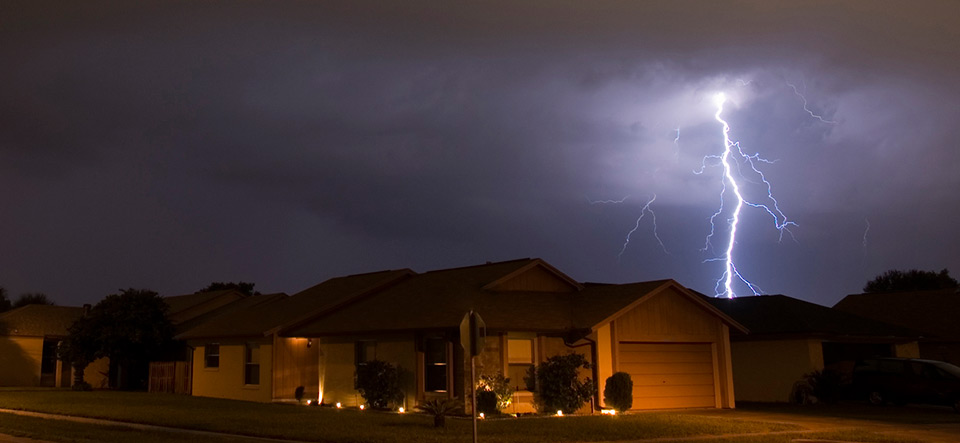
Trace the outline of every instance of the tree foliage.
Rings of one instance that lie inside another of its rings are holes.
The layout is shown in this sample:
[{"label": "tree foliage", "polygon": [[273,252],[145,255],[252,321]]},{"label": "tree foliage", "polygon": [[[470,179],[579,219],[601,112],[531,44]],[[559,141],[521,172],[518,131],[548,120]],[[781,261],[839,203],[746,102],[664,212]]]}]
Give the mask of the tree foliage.
[{"label": "tree foliage", "polygon": [[865,284],[862,292],[869,293],[876,293],[910,291],[958,288],[958,281],[950,276],[948,270],[944,269],[939,272],[912,269],[907,271],[895,270],[889,270],[877,276]]},{"label": "tree foliage", "polygon": [[255,283],[240,281],[242,282],[213,282],[208,286],[197,291],[194,293],[200,293],[231,289],[236,290],[248,296],[255,295],[260,295],[260,292],[254,290]]},{"label": "tree foliage", "polygon": [[533,387],[535,408],[542,413],[550,413],[560,410],[566,413],[576,412],[583,404],[591,398],[595,389],[591,378],[580,379],[579,368],[589,369],[591,367],[582,354],[573,353],[565,355],[551,357],[538,367],[531,367],[525,379],[528,389]]},{"label": "tree foliage", "polygon": [[84,368],[95,359],[106,357],[113,363],[124,363],[137,364],[147,362],[172,342],[173,327],[166,315],[169,306],[155,291],[134,289],[130,288],[108,296],[102,300],[70,326],[68,336],[61,347],[60,356],[70,362],[76,368]]},{"label": "tree foliage", "polygon": [[400,387],[400,370],[388,362],[377,360],[371,360],[357,367],[356,373],[357,383],[357,389],[371,407],[379,409],[386,409],[393,405],[399,404],[403,401],[404,395]]},{"label": "tree foliage", "polygon": [[8,297],[6,289],[0,286],[0,313],[4,312],[8,310],[12,309],[12,304]]},{"label": "tree foliage", "polygon": [[46,294],[37,292],[38,293],[27,293],[21,294],[13,304],[12,308],[17,308],[33,304],[46,305],[56,305],[53,301],[49,299]]}]

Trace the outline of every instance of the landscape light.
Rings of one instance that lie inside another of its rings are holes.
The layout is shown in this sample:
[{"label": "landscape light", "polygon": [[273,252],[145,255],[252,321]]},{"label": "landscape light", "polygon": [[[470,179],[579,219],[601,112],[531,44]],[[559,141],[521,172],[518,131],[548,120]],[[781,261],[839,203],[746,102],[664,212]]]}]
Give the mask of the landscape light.
[{"label": "landscape light", "polygon": [[398,413],[403,414],[405,412],[405,408],[403,407],[399,407],[398,409]]},{"label": "landscape light", "polygon": [[339,409],[342,407],[342,406],[341,402],[337,402],[335,405],[336,408]]},{"label": "landscape light", "polygon": [[479,418],[481,419],[485,419],[485,414],[482,412],[479,413]]},{"label": "landscape light", "polygon": [[616,415],[616,410],[614,409],[602,409],[601,412],[601,414],[606,415],[612,415],[610,416]]},{"label": "landscape light", "polygon": [[563,416],[563,412],[562,410],[558,410],[556,414],[556,415],[561,417]]},{"label": "landscape light", "polygon": [[312,400],[307,400],[306,404],[308,405],[308,406],[312,404]]},{"label": "landscape light", "polygon": [[365,405],[361,404],[360,406],[359,404],[359,408],[362,412],[363,409],[364,411]]}]

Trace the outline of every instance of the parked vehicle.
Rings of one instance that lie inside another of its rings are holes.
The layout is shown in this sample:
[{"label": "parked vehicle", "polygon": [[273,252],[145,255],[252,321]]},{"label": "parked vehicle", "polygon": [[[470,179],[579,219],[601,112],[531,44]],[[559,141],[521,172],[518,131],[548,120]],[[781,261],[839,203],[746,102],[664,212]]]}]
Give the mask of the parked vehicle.
[{"label": "parked vehicle", "polygon": [[911,403],[946,405],[951,406],[960,413],[960,367],[945,362],[932,360],[897,358],[877,358],[858,361],[854,367],[852,377],[852,387],[855,395],[865,398],[873,404],[881,405],[888,402],[900,405]]}]

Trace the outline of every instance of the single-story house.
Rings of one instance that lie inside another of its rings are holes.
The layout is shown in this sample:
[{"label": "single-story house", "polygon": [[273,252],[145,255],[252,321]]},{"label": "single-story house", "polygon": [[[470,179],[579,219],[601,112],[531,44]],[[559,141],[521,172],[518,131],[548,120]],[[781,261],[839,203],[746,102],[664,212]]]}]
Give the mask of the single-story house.
[{"label": "single-story house", "polygon": [[864,318],[845,312],[782,295],[742,296],[734,299],[708,298],[710,303],[749,329],[749,335],[736,331],[731,334],[734,383],[737,401],[784,402],[789,400],[794,384],[806,374],[827,368],[835,369],[847,375],[856,359],[874,357],[918,357],[917,333],[900,327]]},{"label": "single-story house", "polygon": [[252,362],[256,348],[261,387],[270,382],[264,393],[243,397],[263,401],[286,399],[294,384],[278,388],[279,380],[292,372],[307,390],[306,399],[354,407],[364,402],[355,388],[356,367],[376,358],[400,367],[406,408],[437,398],[453,399],[470,411],[469,361],[460,345],[459,325],[466,312],[476,311],[486,323],[485,347],[477,360],[478,374],[505,374],[517,388],[511,412],[532,412],[532,394],[521,381],[528,368],[558,354],[581,353],[593,366],[585,375],[597,381],[600,388],[592,406],[600,408],[605,379],[619,370],[630,373],[634,381],[634,409],[701,407],[734,408],[733,378],[730,355],[730,329],[745,332],[746,328],[689,290],[672,280],[627,284],[580,284],[540,259],[524,259],[421,273],[408,270],[390,271],[333,279],[289,298],[267,302],[255,311],[270,319],[246,331],[246,325],[255,321],[246,314],[225,315],[178,336],[196,347],[195,362],[216,356],[218,362],[194,370],[194,394],[235,398],[250,387],[240,369]]},{"label": "single-story house", "polygon": [[[83,314],[85,308],[34,304],[21,307],[0,314],[0,386],[21,386],[70,387],[73,381],[73,368],[57,358],[58,343],[67,336],[69,326]],[[84,373],[84,381],[95,387],[106,387],[109,364],[106,359],[99,359],[88,366]]]},{"label": "single-story house", "polygon": [[938,290],[885,293],[868,293],[848,295],[835,305],[834,309],[914,330],[922,334],[919,343],[919,358],[945,361],[960,366],[960,293],[960,289],[942,289]]}]

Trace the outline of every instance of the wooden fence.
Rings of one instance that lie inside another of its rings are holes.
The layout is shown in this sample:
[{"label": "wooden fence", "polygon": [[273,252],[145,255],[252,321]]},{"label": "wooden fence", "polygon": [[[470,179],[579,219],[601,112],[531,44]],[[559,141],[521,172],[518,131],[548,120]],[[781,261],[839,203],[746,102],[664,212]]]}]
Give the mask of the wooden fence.
[{"label": "wooden fence", "polygon": [[149,382],[148,391],[164,393],[191,394],[192,390],[191,375],[192,375],[190,362],[177,361],[175,362],[151,362],[149,368]]}]

